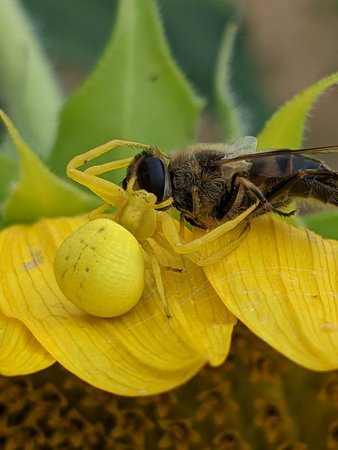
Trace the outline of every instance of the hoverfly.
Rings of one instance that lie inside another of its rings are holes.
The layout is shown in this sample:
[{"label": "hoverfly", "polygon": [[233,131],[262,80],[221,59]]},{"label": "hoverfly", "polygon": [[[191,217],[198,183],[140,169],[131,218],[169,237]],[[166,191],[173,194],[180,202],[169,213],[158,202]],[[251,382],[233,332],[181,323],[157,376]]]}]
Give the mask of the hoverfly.
[{"label": "hoverfly", "polygon": [[233,220],[257,202],[257,206],[250,214],[251,218],[273,211],[282,216],[289,216],[296,211],[286,212],[282,210],[294,197],[312,198],[338,207],[338,173],[319,160],[309,155],[314,154],[338,152],[338,146],[301,149],[296,150],[282,149],[256,152],[257,140],[253,137],[247,136],[230,145],[224,144],[199,144],[188,146],[167,155],[153,148],[136,155],[127,170],[127,175],[122,184],[125,189],[131,177],[135,179],[134,190],[143,189],[156,195],[158,204],[173,198],[173,206],[180,212],[182,217],[193,226],[210,230],[225,222]]}]

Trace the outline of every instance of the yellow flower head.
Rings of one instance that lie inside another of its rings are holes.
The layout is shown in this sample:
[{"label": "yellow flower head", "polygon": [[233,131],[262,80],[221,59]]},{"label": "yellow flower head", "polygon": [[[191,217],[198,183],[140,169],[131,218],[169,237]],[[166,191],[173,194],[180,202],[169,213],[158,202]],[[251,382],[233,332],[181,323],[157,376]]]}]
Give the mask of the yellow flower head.
[{"label": "yellow flower head", "polygon": [[[43,219],[32,225],[17,225],[4,229],[0,235],[1,258],[0,262],[3,334],[3,344],[6,350],[2,352],[1,371],[6,374],[29,373],[43,368],[57,361],[86,381],[105,390],[126,395],[146,395],[171,389],[188,379],[205,364],[220,365],[227,356],[237,316],[261,337],[290,358],[309,368],[325,370],[337,367],[337,352],[335,336],[337,329],[337,242],[324,240],[305,229],[298,229],[273,217],[262,217],[252,222],[250,231],[243,241],[224,258],[224,250],[239,236],[236,228],[216,233],[201,246],[201,237],[186,230],[184,243],[180,238],[177,225],[166,212],[151,203],[148,214],[140,216],[142,254],[145,262],[145,276],[142,297],[131,310],[115,318],[101,318],[95,311],[85,312],[61,292],[54,275],[54,261],[57,250],[67,237],[76,235],[88,221],[87,217]],[[136,214],[138,205],[147,204],[147,196],[136,196],[130,187],[126,191],[96,176],[101,170],[94,166],[82,172],[76,169],[76,177],[90,177],[90,187],[105,200],[104,206],[95,210],[91,218],[104,214],[104,221],[112,221],[111,213],[104,211],[111,202],[118,207],[115,215],[123,226],[126,208],[131,207]],[[105,261],[105,251],[110,252],[110,244],[93,250],[91,258],[100,257]],[[87,301],[97,305],[100,301],[91,285]],[[126,229],[117,245],[122,250],[131,235]],[[86,236],[85,247],[95,245],[97,241],[94,233]],[[218,257],[203,269],[197,265],[214,255]],[[113,279],[119,274],[106,272],[102,263],[103,277]],[[125,267],[139,255],[132,251]],[[24,143],[16,136],[21,151],[25,153]],[[12,135],[14,128],[4,115]],[[132,284],[134,274],[130,271],[129,276]],[[129,198],[138,199],[135,204]],[[110,168],[117,163],[108,163]]]}]

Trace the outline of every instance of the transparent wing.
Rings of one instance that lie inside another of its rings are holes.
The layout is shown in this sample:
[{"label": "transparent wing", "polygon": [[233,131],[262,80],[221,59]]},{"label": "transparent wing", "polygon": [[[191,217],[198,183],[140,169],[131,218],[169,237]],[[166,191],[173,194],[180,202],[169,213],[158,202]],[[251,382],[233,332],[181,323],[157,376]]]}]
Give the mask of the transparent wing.
[{"label": "transparent wing", "polygon": [[230,145],[226,155],[226,159],[230,159],[243,156],[244,155],[252,154],[256,152],[257,146],[257,140],[255,137],[251,136],[246,136],[240,138]]},{"label": "transparent wing", "polygon": [[[302,154],[313,154],[316,156],[322,153],[327,154],[338,153],[338,146],[327,146],[323,147],[317,147],[297,149],[279,149],[264,151],[253,151],[251,146],[251,150],[246,147],[246,149],[242,148],[243,152],[239,153],[238,149],[232,152],[230,148],[230,152],[226,154],[226,157],[219,160],[214,163],[215,167],[216,166],[224,165],[237,162],[242,160],[249,161],[271,156],[285,155]],[[249,153],[244,153],[246,151]]]}]

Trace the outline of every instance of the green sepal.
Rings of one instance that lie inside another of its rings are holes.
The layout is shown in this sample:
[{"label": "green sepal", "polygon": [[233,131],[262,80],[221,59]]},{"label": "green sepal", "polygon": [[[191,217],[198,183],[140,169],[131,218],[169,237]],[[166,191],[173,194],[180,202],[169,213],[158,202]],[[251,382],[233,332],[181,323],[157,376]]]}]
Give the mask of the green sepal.
[{"label": "green sepal", "polygon": [[8,197],[3,206],[3,225],[8,225],[13,223],[28,222],[32,222],[42,217],[72,216],[93,209],[97,204],[96,200],[88,194],[82,192],[75,186],[59,178],[50,171],[30,148],[20,135],[10,120],[4,112],[0,111],[0,116],[4,122],[11,138],[19,155],[20,165],[19,178]]},{"label": "green sepal", "polygon": [[18,163],[7,155],[3,153],[0,153],[0,181],[1,179],[0,188],[0,204],[5,201],[10,189],[10,185],[15,182],[18,177],[19,170],[18,169]]},{"label": "green sepal", "polygon": [[[284,105],[268,120],[263,129],[258,135],[258,149],[292,149],[301,148],[303,139],[306,121],[313,106],[320,96],[331,87],[338,83],[338,73],[335,73],[317,82],[295,96]],[[290,218],[289,222],[300,226],[305,224],[303,217],[297,215]],[[319,227],[318,221],[313,230],[324,236]],[[296,207],[292,204],[289,209],[293,209]]]},{"label": "green sepal", "polygon": [[307,118],[314,104],[318,99],[320,95],[324,93],[330,87],[338,83],[338,72],[325,78],[314,84],[295,96],[285,104],[268,120],[263,129],[258,135],[258,148],[263,149],[286,148],[293,149],[301,147]]},{"label": "green sepal", "polygon": [[[19,2],[15,0],[0,0],[0,59],[1,63],[0,78],[0,97],[3,106],[21,131],[29,144],[42,158],[47,159],[55,139],[57,128],[57,119],[62,102],[61,93],[51,66],[48,61],[30,22]],[[1,148],[16,153],[9,138]]]},{"label": "green sepal", "polygon": [[230,143],[242,136],[246,135],[244,123],[241,118],[240,111],[236,103],[230,81],[231,79],[231,66],[234,44],[238,30],[238,25],[235,23],[231,23],[226,27],[220,47],[215,74],[215,101],[218,112],[218,117],[222,133],[226,142]]},{"label": "green sepal", "polygon": [[338,240],[338,211],[331,210],[324,212],[309,214],[301,217],[301,223],[308,228],[324,237],[325,238]]},{"label": "green sepal", "polygon": [[[120,0],[114,31],[104,53],[93,72],[78,91],[68,100],[61,115],[59,133],[51,161],[54,172],[61,174],[66,163],[73,156],[114,138],[137,141],[156,145],[166,150],[193,142],[198,118],[202,105],[201,100],[197,97],[171,57],[163,32],[160,20],[153,0]],[[115,151],[109,158],[119,159],[134,154],[132,150],[121,149]],[[121,180],[121,174],[112,179]]]}]

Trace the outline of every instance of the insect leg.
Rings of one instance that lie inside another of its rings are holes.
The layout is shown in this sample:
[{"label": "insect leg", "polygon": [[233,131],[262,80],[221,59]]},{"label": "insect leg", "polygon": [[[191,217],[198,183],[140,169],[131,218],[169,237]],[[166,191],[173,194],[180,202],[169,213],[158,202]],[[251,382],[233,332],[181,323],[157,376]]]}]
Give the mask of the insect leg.
[{"label": "insect leg", "polygon": [[192,201],[192,212],[193,216],[196,216],[197,213],[200,209],[200,198],[197,186],[193,186],[191,189]]},{"label": "insect leg", "polygon": [[237,177],[237,181],[243,186],[250,192],[260,201],[261,205],[268,207],[270,210],[282,216],[288,217],[294,214],[295,212],[296,211],[286,212],[282,211],[274,207],[272,203],[269,201],[271,201],[271,197],[269,195],[269,199],[266,198],[262,192],[256,185],[246,178],[242,177]]},{"label": "insect leg", "polygon": [[219,207],[220,219],[223,219],[229,211],[231,211],[235,204],[238,198],[240,186],[240,184],[235,182],[236,178],[235,175],[232,180],[231,188],[229,193],[225,192],[224,199],[222,199]]},{"label": "insect leg", "polygon": [[[262,206],[267,206],[273,211],[282,216],[288,217],[295,213],[295,210],[287,213],[276,208],[272,205],[277,202],[283,203],[283,196],[285,202],[285,193],[289,192],[291,197],[312,197],[326,203],[338,204],[338,177],[337,173],[324,168],[321,170],[315,169],[300,169],[289,176],[284,182],[280,182],[277,187],[271,190],[265,198],[265,202],[262,201]],[[253,184],[244,179],[243,184],[245,183],[248,190],[258,196],[256,192],[260,190]],[[260,201],[263,195],[260,191]],[[260,207],[256,210],[259,211]]]},{"label": "insect leg", "polygon": [[301,170],[294,174],[294,176],[272,193],[269,197],[269,199],[273,199],[278,198],[279,194],[285,190],[289,190],[293,196],[302,197],[313,197],[325,203],[329,203],[338,206],[338,173],[325,168],[321,170],[315,169],[309,169]]},{"label": "insect leg", "polygon": [[[335,180],[331,180],[326,178],[320,179],[311,179],[309,183],[311,185],[311,189],[309,195],[310,196],[319,200],[325,203],[328,203],[332,205],[338,206],[338,175],[337,173]],[[307,183],[306,177],[304,177],[304,182]]]}]

